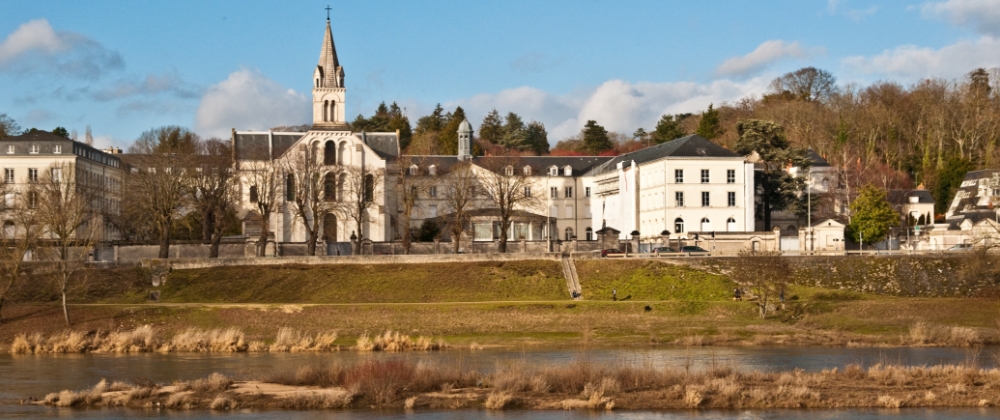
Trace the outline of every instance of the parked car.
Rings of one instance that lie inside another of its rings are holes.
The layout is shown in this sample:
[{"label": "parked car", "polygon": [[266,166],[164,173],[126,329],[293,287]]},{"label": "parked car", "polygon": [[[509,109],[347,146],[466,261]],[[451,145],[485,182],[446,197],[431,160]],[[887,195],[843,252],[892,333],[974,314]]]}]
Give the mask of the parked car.
[{"label": "parked car", "polygon": [[652,252],[656,254],[665,253],[674,253],[678,252],[674,249],[670,247],[657,247],[652,250]]},{"label": "parked car", "polygon": [[683,246],[680,248],[680,252],[685,253],[708,253],[710,252],[698,246]]},{"label": "parked car", "polygon": [[601,251],[601,255],[602,257],[606,257],[612,254],[622,254],[621,250],[615,249],[605,249]]},{"label": "parked car", "polygon": [[973,244],[964,243],[962,244],[957,244],[947,249],[946,251],[972,251],[973,249]]}]

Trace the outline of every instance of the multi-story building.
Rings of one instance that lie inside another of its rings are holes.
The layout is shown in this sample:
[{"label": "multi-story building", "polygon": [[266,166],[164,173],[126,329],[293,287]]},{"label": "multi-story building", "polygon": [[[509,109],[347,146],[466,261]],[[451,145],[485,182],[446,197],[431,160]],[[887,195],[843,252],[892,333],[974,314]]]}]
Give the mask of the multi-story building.
[{"label": "multi-story building", "polygon": [[[36,207],[39,198],[34,186],[49,182],[71,183],[90,198],[91,211],[94,216],[82,229],[88,229],[92,239],[98,241],[119,239],[117,232],[102,220],[104,216],[117,213],[120,208],[120,195],[124,173],[122,162],[118,157],[82,143],[44,131],[32,131],[18,136],[8,137],[0,141],[0,165],[3,169],[4,199],[3,204],[9,207],[17,200],[23,200],[26,208]],[[3,220],[6,231],[15,223],[11,220]]]}]

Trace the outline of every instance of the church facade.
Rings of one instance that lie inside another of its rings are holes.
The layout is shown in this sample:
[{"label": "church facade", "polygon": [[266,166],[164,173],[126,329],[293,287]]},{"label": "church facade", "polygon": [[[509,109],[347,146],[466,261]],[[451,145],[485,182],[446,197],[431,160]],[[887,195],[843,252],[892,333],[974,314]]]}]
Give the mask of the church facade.
[{"label": "church facade", "polygon": [[[606,226],[621,231],[621,239],[629,239],[637,229],[643,238],[661,238],[665,230],[678,236],[696,231],[752,231],[754,222],[753,165],[743,157],[697,136],[690,136],[616,157],[587,157],[522,156],[501,168],[495,164],[500,157],[472,157],[473,128],[466,120],[460,126],[458,152],[455,156],[402,155],[398,133],[351,132],[345,118],[347,98],[344,69],[339,62],[328,18],[318,65],[312,73],[313,121],[309,132],[233,131],[231,140],[240,182],[238,213],[244,222],[244,234],[251,238],[267,228],[276,243],[303,243],[310,237],[310,231],[325,243],[348,243],[359,237],[376,242],[398,241],[403,236],[401,218],[407,214],[411,232],[427,220],[444,222],[452,211],[446,198],[452,169],[461,163],[470,165],[484,183],[491,172],[524,178],[520,193],[526,195],[508,234],[509,240],[552,241],[573,240],[596,241],[596,232]],[[482,185],[472,201],[473,214],[462,241],[495,241],[499,233],[495,217],[497,205]],[[295,186],[317,177],[323,180],[314,199],[336,203],[315,214],[296,210]],[[400,195],[404,176],[420,174],[424,183],[410,209]],[[262,171],[273,171],[273,185],[265,185],[254,179]],[[283,162],[300,161],[304,159],[314,165],[307,173]],[[351,195],[352,176],[363,174],[362,191]],[[272,212],[264,221],[260,212],[262,200],[273,200]],[[348,212],[358,200],[367,200],[362,212]],[[450,240],[447,232],[439,238]]]}]

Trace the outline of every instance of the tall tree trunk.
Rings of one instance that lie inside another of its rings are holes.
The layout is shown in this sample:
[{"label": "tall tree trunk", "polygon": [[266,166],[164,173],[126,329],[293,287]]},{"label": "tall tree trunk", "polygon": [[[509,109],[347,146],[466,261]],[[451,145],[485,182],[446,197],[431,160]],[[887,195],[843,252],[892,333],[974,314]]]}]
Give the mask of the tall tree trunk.
[{"label": "tall tree trunk", "polygon": [[164,259],[168,259],[169,257],[170,235],[169,237],[169,223],[167,223],[165,227],[161,225],[160,232],[160,239],[159,258]]},{"label": "tall tree trunk", "polygon": [[257,256],[262,257],[266,256],[266,249],[269,231],[263,224],[261,231],[261,235],[258,243]]},{"label": "tall tree trunk", "polygon": [[70,318],[68,313],[67,300],[66,291],[65,286],[62,291],[62,307],[64,314],[64,316],[67,326],[70,326],[71,324]]},{"label": "tall tree trunk", "polygon": [[310,256],[316,256],[317,240],[315,236],[316,235],[310,235],[309,239],[307,241],[307,255]]}]

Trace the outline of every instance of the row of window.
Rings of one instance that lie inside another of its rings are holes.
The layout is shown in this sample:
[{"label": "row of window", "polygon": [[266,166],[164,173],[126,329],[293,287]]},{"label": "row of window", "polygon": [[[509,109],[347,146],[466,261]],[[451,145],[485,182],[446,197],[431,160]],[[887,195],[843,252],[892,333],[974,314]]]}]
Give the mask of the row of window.
[{"label": "row of window", "polygon": [[[726,172],[726,184],[732,184],[736,182],[736,171],[732,169],[728,169]],[[706,169],[702,169],[700,172],[700,179],[701,183],[710,183],[710,170]],[[675,183],[684,183],[684,169],[675,169]]]},{"label": "row of window", "polygon": [[[675,207],[685,207],[685,199],[684,192],[675,192]],[[701,207],[711,207],[711,196],[709,192],[701,192]],[[727,207],[736,207],[736,192],[727,192]]]},{"label": "row of window", "polygon": [[[700,232],[709,232],[714,231],[712,224],[709,218],[705,217],[701,219]],[[674,229],[675,233],[681,233],[685,232],[685,223],[683,219],[678,217],[674,222],[675,224]],[[731,217],[726,220],[726,227],[727,231],[736,231],[737,228],[735,219]]]},{"label": "row of window", "polygon": [[[33,143],[29,145],[29,154],[36,154],[40,153],[40,145]],[[62,145],[58,144],[53,145],[53,154],[62,154]],[[7,154],[16,154],[16,146],[12,144],[7,146]]]}]

